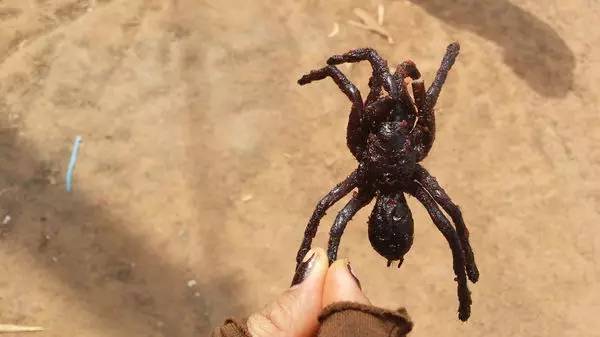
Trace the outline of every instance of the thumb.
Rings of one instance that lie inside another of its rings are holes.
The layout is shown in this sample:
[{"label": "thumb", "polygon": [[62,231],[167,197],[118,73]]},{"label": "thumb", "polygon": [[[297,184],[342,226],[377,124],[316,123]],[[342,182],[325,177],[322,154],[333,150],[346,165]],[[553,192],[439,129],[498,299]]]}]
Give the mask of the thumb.
[{"label": "thumb", "polygon": [[369,300],[362,291],[360,283],[350,265],[349,260],[345,259],[334,261],[327,273],[323,293],[323,307],[325,307],[336,302],[347,301],[366,304],[370,304]]},{"label": "thumb", "polygon": [[328,266],[328,261],[325,251],[319,247],[309,251],[300,265],[294,278],[294,285],[283,293],[272,303],[259,312],[248,317],[247,326],[250,333],[253,337],[309,337],[314,335],[318,327],[318,316],[321,310],[323,286]]}]

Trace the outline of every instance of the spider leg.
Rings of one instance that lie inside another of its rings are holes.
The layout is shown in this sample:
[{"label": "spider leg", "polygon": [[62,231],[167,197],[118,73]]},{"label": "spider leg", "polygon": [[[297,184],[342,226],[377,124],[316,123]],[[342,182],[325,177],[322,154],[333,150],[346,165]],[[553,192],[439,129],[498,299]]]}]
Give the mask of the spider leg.
[{"label": "spider leg", "polygon": [[416,125],[412,135],[414,138],[415,149],[417,154],[417,162],[422,161],[427,155],[431,149],[435,138],[435,115],[433,109],[425,110],[425,103],[426,97],[424,81],[420,79],[412,82],[413,96],[415,97],[415,101],[418,111],[418,117]]},{"label": "spider leg", "polygon": [[314,70],[298,79],[298,85],[304,85],[314,81],[321,80],[327,77],[331,77],[336,84],[352,103],[347,129],[347,146],[355,157],[359,160],[366,143],[366,139],[368,134],[363,125],[364,108],[360,92],[356,86],[350,82],[346,76],[336,67],[332,65],[327,66],[316,70]]},{"label": "spider leg", "polygon": [[370,89],[369,93],[365,102],[365,106],[367,106],[374,102],[381,97],[382,87],[381,80],[378,79],[374,73],[370,78],[368,84]]},{"label": "spider leg", "polygon": [[360,191],[354,196],[352,198],[337,215],[333,225],[331,227],[327,254],[331,265],[337,258],[337,253],[341,237],[347,224],[356,213],[370,202],[374,196],[373,191],[358,190]]},{"label": "spider leg", "polygon": [[428,212],[434,223],[447,240],[452,252],[453,262],[453,269],[456,276],[456,280],[458,284],[457,291],[459,302],[459,319],[465,321],[470,317],[471,296],[467,284],[467,278],[465,272],[465,265],[464,256],[459,237],[454,229],[437,205],[434,200],[424,188],[415,183],[411,187],[409,193],[422,203]]},{"label": "spider leg", "polygon": [[417,164],[416,175],[416,180],[450,216],[455,225],[464,252],[467,275],[473,283],[477,282],[479,276],[479,272],[476,265],[473,252],[469,240],[469,232],[464,222],[459,206],[453,203],[451,199],[433,176],[424,168]]},{"label": "spider leg", "polygon": [[338,184],[319,201],[306,227],[303,240],[298,251],[296,259],[297,264],[296,269],[302,261],[302,260],[311,247],[312,241],[316,234],[320,221],[330,207],[354,189],[358,185],[359,175],[359,170],[357,169],[351,173],[348,177]]},{"label": "spider leg", "polygon": [[415,102],[419,111],[419,116],[416,126],[416,131],[413,136],[417,145],[416,149],[417,153],[417,161],[423,160],[427,155],[432,147],[435,137],[435,121],[434,108],[444,83],[451,68],[459,52],[460,47],[458,43],[454,42],[448,46],[434,80],[429,88],[425,93],[425,87],[423,81],[414,81],[412,84],[413,93],[415,98]]},{"label": "spider leg", "polygon": [[345,63],[354,63],[366,60],[370,62],[373,72],[371,79],[369,80],[369,84],[371,91],[367,98],[366,105],[378,98],[381,92],[381,86],[394,98],[398,100],[399,96],[398,88],[394,85],[392,76],[389,71],[387,63],[376,51],[371,48],[362,48],[353,50],[341,55],[335,55],[329,58],[326,62],[330,65],[335,65]]},{"label": "spider leg", "polygon": [[460,47],[459,42],[454,42],[447,46],[447,49],[440,66],[437,72],[434,80],[431,85],[428,89],[426,95],[425,110],[433,110],[438,98],[441,91],[443,85],[447,77],[448,73],[453,65],[459,53]]},{"label": "spider leg", "polygon": [[298,81],[298,85],[304,85],[316,81],[324,79],[327,77],[331,77],[336,84],[352,103],[358,105],[362,106],[362,100],[360,92],[356,86],[350,82],[346,76],[336,67],[333,65],[329,65],[322,68],[310,71],[308,74],[302,76]]}]

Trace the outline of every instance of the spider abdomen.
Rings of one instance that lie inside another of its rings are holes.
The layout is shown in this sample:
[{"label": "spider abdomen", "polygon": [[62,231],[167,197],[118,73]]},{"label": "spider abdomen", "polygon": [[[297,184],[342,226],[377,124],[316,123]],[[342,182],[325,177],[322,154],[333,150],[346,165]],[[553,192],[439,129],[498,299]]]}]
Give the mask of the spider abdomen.
[{"label": "spider abdomen", "polygon": [[402,261],[404,256],[410,249],[412,245],[414,228],[412,215],[405,198],[402,192],[389,193],[380,192],[377,197],[375,206],[370,216],[368,223],[368,229],[369,239],[372,246],[378,253],[389,261],[399,260]]}]

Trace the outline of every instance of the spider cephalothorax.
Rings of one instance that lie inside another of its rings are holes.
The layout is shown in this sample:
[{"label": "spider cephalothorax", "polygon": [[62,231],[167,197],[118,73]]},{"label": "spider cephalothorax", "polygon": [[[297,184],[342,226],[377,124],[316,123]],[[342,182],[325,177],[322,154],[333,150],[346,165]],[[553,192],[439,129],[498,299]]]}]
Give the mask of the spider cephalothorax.
[{"label": "spider cephalothorax", "polygon": [[[337,216],[331,229],[328,247],[328,257],[331,263],[336,259],[340,240],[347,223],[357,212],[375,197],[376,201],[368,222],[369,239],[374,249],[387,260],[388,267],[395,260],[400,266],[413,241],[413,219],[405,198],[404,193],[411,195],[423,204],[434,222],[448,242],[452,252],[454,273],[458,284],[459,318],[464,321],[470,316],[471,297],[467,284],[467,278],[473,282],[478,280],[479,275],[468,239],[469,235],[458,206],[454,204],[437,182],[419,163],[426,157],[433,144],[435,133],[434,107],[448,73],[459,52],[459,43],[452,43],[448,47],[432,84],[427,90],[416,66],[412,61],[406,61],[398,65],[394,73],[390,73],[386,62],[373,49],[367,48],[353,50],[347,53],[329,58],[325,67],[312,71],[297,82],[302,85],[330,76],[352,103],[347,130],[347,145],[359,164],[353,172],[320,200],[307,226],[303,241],[297,255],[298,266],[310,247],[320,221],[329,207],[353,190],[358,190]],[[368,60],[374,70],[369,81],[370,92],[364,102],[359,91],[335,65],[348,62],[358,62]],[[454,228],[438,206],[451,216]],[[412,88],[412,97],[406,84],[409,80]]]}]

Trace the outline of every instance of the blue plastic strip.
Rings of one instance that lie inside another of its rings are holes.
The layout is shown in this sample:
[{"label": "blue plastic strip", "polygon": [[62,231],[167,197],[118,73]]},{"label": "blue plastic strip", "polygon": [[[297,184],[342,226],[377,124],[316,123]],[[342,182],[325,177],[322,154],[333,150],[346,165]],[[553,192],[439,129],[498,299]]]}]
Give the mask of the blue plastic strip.
[{"label": "blue plastic strip", "polygon": [[75,139],[72,149],[70,159],[67,170],[66,175],[66,188],[67,192],[71,192],[72,190],[73,177],[73,173],[76,163],[78,155],[80,144],[82,140],[82,136],[77,136]]}]

